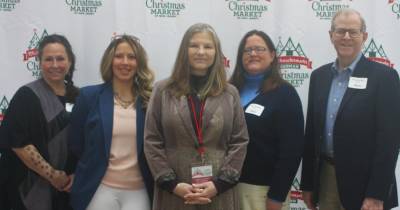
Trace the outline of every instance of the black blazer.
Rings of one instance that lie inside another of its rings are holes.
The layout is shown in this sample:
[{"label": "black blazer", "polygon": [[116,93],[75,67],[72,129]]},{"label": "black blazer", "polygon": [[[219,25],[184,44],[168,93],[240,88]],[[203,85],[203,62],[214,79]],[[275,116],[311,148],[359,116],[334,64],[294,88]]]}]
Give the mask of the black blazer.
[{"label": "black blazer", "polygon": [[[366,89],[359,89],[347,88],[339,108],[335,122],[333,135],[334,145],[334,157],[338,189],[342,205],[349,210],[360,209],[364,198],[369,197],[384,201],[385,210],[397,205],[397,199],[395,171],[399,148],[400,116],[400,86],[398,74],[395,70],[381,64],[367,60],[363,55],[353,71],[352,77],[368,78]],[[312,73],[310,82],[308,108],[305,137],[306,142],[303,157],[303,165],[301,185],[302,190],[314,192],[316,203],[317,201],[320,166],[321,162],[320,156],[325,124],[327,102],[333,76],[331,69],[332,62],[317,69]]]},{"label": "black blazer", "polygon": [[[75,177],[71,192],[71,204],[75,210],[85,210],[101,182],[108,166],[109,155],[111,144],[113,121],[113,109],[114,107],[113,92],[111,83],[104,84],[86,87],[80,90],[80,94],[74,107],[71,115],[68,144],[69,148],[79,159],[75,172]],[[149,195],[150,201],[152,201],[153,189],[153,178],[149,170],[143,149],[143,142],[145,115],[140,96],[136,102],[136,118],[137,140],[137,151],[139,167]]]}]

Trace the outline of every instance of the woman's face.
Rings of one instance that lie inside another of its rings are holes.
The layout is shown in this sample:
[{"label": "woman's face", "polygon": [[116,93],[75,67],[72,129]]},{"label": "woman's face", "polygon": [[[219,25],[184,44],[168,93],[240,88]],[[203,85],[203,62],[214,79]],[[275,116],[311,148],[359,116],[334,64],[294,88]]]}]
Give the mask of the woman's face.
[{"label": "woman's face", "polygon": [[137,64],[136,55],[134,51],[130,45],[126,42],[123,42],[117,45],[112,63],[113,81],[116,82],[132,82],[137,70]]},{"label": "woman's face", "polygon": [[189,43],[188,52],[189,62],[191,69],[191,73],[195,75],[199,75],[199,76],[207,74],[208,70],[214,62],[216,53],[215,44],[210,33],[206,32],[200,32],[194,34]]},{"label": "woman's face", "polygon": [[245,45],[242,57],[242,61],[245,71],[250,74],[253,75],[259,74],[265,72],[272,62],[275,57],[275,52],[271,52],[265,42],[260,36],[256,35],[252,35],[247,38]]},{"label": "woman's face", "polygon": [[41,58],[40,64],[42,71],[42,76],[49,84],[58,83],[64,82],[65,75],[68,73],[71,65],[71,63],[66,52],[65,48],[62,44],[58,43],[49,43],[43,48],[43,52]]}]

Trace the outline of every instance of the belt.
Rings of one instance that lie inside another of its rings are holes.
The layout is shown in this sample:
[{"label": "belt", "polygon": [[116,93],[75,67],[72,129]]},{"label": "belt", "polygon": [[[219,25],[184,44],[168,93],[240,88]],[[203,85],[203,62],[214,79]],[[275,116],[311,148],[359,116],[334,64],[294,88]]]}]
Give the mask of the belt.
[{"label": "belt", "polygon": [[329,164],[331,165],[335,165],[335,162],[333,157],[325,156],[327,155],[322,155],[321,158],[323,160]]}]

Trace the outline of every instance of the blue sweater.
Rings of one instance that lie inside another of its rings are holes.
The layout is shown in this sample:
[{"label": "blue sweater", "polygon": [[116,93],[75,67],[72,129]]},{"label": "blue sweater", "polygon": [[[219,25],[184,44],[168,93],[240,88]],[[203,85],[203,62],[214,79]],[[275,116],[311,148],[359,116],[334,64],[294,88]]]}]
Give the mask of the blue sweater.
[{"label": "blue sweater", "polygon": [[303,142],[304,122],[302,108],[300,99],[295,89],[287,83],[282,85],[266,93],[260,93],[248,104],[244,105],[244,111],[252,104],[256,104],[264,107],[260,116],[245,112],[245,116],[250,139],[240,181],[241,182],[257,185],[269,186],[268,197],[271,199],[282,202],[285,200],[297,171],[301,159],[303,148]]}]

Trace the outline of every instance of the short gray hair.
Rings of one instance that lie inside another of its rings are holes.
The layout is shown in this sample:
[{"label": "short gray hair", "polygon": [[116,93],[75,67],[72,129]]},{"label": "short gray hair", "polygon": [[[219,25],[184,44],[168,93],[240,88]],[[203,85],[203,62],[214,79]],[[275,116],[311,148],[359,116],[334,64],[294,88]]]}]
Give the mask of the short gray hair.
[{"label": "short gray hair", "polygon": [[361,32],[366,32],[366,23],[364,19],[360,13],[357,10],[349,8],[345,8],[336,12],[331,21],[331,30],[332,32],[335,28],[335,21],[338,16],[343,15],[357,14],[359,16],[361,23]]}]

